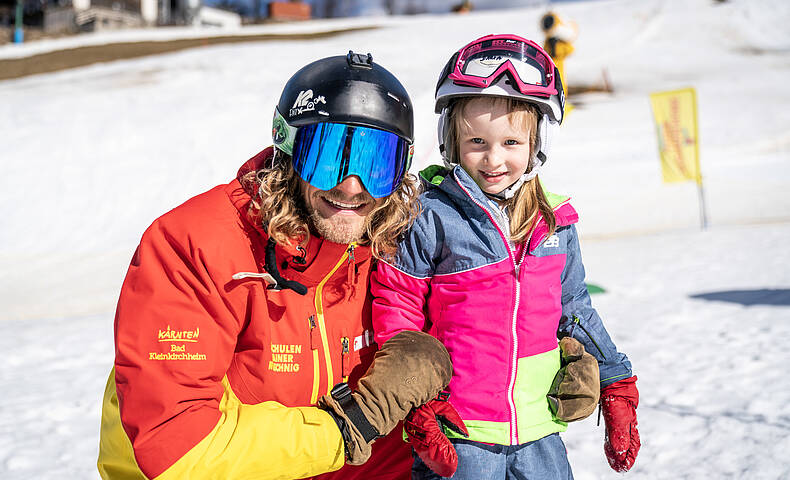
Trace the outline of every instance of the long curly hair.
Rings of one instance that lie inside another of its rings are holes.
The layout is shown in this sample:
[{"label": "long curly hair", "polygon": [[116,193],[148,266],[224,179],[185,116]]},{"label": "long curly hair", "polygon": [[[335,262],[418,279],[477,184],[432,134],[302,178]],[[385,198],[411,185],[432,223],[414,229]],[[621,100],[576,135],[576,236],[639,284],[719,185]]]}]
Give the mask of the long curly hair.
[{"label": "long curly hair", "polygon": [[[247,174],[241,179],[242,185],[251,196],[251,200],[248,213],[252,219],[263,226],[271,238],[283,246],[295,241],[305,246],[311,234],[309,218],[301,191],[301,179],[293,168],[290,156],[276,149],[272,165]],[[383,203],[372,211],[366,218],[366,230],[358,244],[371,246],[372,254],[377,258],[388,260],[396,254],[398,241],[420,213],[418,181],[413,175],[407,173],[398,189],[385,199]]]}]

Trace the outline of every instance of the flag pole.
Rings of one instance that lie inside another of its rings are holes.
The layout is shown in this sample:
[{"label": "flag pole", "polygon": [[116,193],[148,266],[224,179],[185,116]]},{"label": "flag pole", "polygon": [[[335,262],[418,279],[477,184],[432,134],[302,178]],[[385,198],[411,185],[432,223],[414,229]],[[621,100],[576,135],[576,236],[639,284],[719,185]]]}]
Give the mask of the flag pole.
[{"label": "flag pole", "polygon": [[695,138],[694,139],[695,158],[696,166],[696,182],[698,186],[699,201],[700,207],[700,212],[701,230],[703,231],[707,229],[707,212],[704,191],[703,178],[701,170],[700,147],[699,128],[697,114],[697,104],[696,91],[695,89],[691,89],[694,107],[693,111],[694,131]]},{"label": "flag pole", "polygon": [[700,210],[701,230],[707,230],[707,215],[703,184],[700,177],[700,180],[697,182],[698,186],[699,200],[700,206]]}]

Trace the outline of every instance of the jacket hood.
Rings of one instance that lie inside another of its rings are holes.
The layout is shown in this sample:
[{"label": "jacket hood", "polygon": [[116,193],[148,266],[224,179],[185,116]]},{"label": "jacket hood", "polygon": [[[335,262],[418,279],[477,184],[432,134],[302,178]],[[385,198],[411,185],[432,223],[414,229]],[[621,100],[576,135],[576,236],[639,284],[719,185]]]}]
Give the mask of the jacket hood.
[{"label": "jacket hood", "polygon": [[419,177],[424,186],[430,184],[438,186],[450,172],[450,169],[441,165],[430,165],[419,172]]}]

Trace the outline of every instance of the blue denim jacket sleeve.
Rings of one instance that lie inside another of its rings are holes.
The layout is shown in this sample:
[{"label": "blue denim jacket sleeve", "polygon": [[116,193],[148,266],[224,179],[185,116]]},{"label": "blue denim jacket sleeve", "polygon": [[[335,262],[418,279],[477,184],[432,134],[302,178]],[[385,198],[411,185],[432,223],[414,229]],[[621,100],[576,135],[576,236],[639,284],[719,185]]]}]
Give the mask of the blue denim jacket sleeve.
[{"label": "blue denim jacket sleeve", "polygon": [[567,236],[568,240],[566,264],[562,274],[562,317],[560,321],[558,335],[563,336],[570,335],[583,344],[585,350],[597,358],[599,364],[601,383],[602,388],[615,382],[632,376],[631,364],[626,355],[618,351],[605,328],[601,319],[596,310],[592,307],[590,298],[585,281],[585,271],[583,266],[577,232],[574,225],[560,228],[569,230]]}]

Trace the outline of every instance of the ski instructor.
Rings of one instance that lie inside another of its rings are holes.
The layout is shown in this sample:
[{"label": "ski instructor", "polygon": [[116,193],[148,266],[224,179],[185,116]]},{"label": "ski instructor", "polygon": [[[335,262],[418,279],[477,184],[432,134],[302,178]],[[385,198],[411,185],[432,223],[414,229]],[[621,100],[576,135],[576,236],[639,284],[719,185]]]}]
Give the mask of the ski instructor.
[{"label": "ski instructor", "polygon": [[143,235],[123,283],[115,319],[115,362],[104,395],[98,468],[103,479],[165,479],[302,478],[385,479],[408,478],[412,459],[397,424],[413,409],[438,395],[453,375],[448,353],[436,339],[422,332],[403,332],[377,347],[372,338],[368,278],[375,260],[393,254],[397,240],[416,214],[416,182],[407,174],[412,155],[413,115],[411,102],[401,83],[367,54],[327,57],[304,66],[288,80],[274,113],[273,144],[242,165],[235,179],[195,197],[157,219]]}]

